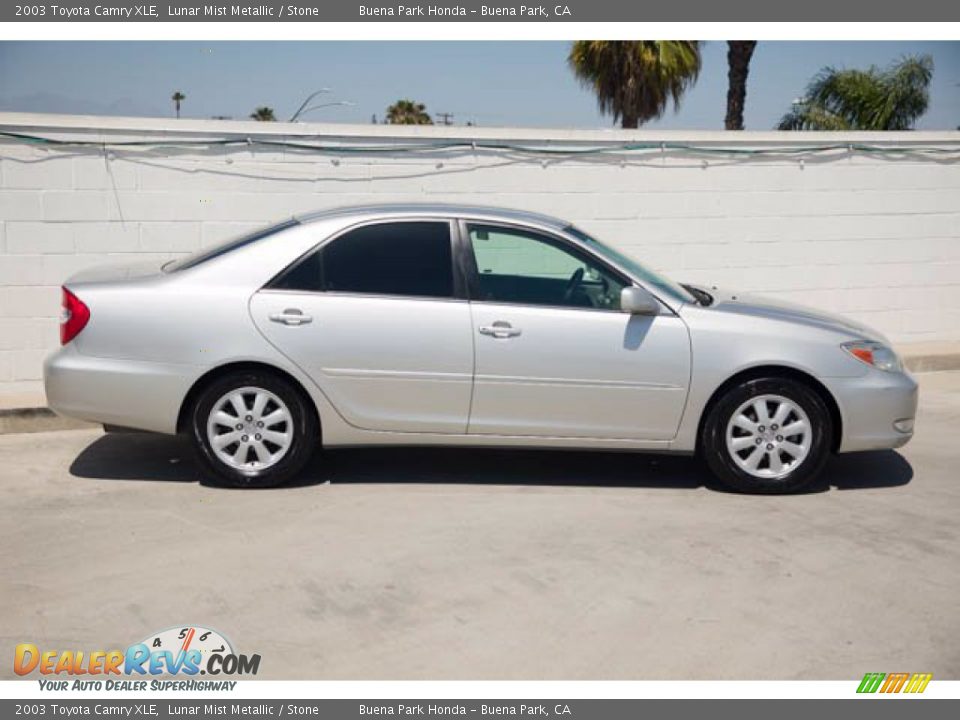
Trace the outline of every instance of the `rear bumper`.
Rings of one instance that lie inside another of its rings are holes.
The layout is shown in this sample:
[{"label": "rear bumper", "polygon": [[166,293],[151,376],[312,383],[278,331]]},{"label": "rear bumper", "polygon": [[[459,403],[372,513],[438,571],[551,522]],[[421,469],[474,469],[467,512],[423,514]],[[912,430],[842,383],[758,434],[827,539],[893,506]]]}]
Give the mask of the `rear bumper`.
[{"label": "rear bumper", "polygon": [[908,372],[893,373],[870,369],[866,375],[855,378],[831,378],[828,382],[839,404],[843,421],[843,435],[838,452],[899,448],[906,444],[913,436],[913,421],[916,415],[918,400],[918,384]]},{"label": "rear bumper", "polygon": [[192,379],[202,371],[194,366],[86,356],[78,352],[73,345],[68,345],[48,357],[44,364],[44,382],[48,406],[58,414],[91,422],[165,433],[175,433],[181,404],[192,384]]}]

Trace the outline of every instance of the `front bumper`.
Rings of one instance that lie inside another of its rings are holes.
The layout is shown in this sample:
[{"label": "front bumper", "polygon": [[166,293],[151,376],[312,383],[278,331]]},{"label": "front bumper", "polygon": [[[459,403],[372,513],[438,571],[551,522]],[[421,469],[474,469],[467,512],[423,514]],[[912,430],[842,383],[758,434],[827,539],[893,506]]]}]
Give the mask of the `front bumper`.
[{"label": "front bumper", "polygon": [[871,369],[865,375],[854,378],[831,378],[826,381],[839,405],[843,423],[843,432],[839,452],[898,448],[906,444],[913,436],[913,421],[916,415],[918,400],[918,386],[914,378],[906,371],[894,373]]},{"label": "front bumper", "polygon": [[50,408],[59,414],[91,422],[165,433],[175,433],[181,404],[200,369],[193,366],[88,356],[78,352],[71,343],[47,357],[44,366],[44,380],[47,402]]}]

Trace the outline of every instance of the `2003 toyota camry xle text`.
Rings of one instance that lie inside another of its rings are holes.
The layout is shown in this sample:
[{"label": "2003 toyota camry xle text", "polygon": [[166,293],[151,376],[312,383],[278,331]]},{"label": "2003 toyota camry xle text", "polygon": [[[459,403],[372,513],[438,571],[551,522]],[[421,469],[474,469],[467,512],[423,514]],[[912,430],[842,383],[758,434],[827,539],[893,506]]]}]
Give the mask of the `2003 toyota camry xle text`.
[{"label": "2003 toyota camry xle text", "polygon": [[49,405],[61,414],[114,426],[191,436],[207,478],[227,484],[256,488],[284,483],[300,472],[318,446],[453,445],[599,449],[700,453],[718,478],[734,489],[758,492],[793,492],[812,482],[832,453],[903,446],[912,436],[918,386],[881,334],[859,324],[810,309],[703,287],[677,284],[562,220],[518,211],[444,205],[360,206],[304,216],[165,264],[96,268],[71,277],[63,286],[62,347],[45,362],[45,383]]}]

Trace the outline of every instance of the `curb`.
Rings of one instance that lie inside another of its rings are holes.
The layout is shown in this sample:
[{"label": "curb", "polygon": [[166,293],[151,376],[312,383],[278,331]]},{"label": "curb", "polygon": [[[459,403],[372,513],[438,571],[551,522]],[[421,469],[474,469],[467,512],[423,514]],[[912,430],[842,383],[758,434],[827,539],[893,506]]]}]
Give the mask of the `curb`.
[{"label": "curb", "polygon": [[49,432],[47,431],[88,429],[100,427],[100,425],[57,415],[51,409],[44,407],[27,408],[0,409],[0,434]]},{"label": "curb", "polygon": [[947,371],[960,369],[960,353],[942,353],[938,354],[931,354],[910,356],[905,358],[904,362],[909,370],[919,373]]},{"label": "curb", "polygon": [[[65,430],[91,429],[102,427],[98,424],[59,416],[47,407],[0,409],[0,435],[18,433],[34,433]],[[911,356],[904,359],[907,368],[913,372],[919,373],[940,372],[960,369],[960,353],[941,353]]]}]

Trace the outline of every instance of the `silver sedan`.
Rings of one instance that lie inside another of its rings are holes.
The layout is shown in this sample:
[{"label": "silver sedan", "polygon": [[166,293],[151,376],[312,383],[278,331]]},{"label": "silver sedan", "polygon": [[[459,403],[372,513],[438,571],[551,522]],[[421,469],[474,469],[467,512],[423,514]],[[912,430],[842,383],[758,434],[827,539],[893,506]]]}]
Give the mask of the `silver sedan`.
[{"label": "silver sedan", "polygon": [[881,334],[857,323],[806,308],[671,281],[562,220],[516,211],[445,205],[353,207],[303,216],[169,263],[98,268],[76,274],[63,285],[62,346],[44,365],[47,399],[56,412],[114,427],[190,435],[208,479],[226,484],[256,488],[284,483],[301,471],[318,446],[453,445],[564,448],[700,453],[718,478],[734,489],[756,492],[793,492],[811,483],[832,453],[903,446],[912,437],[918,387]]}]

